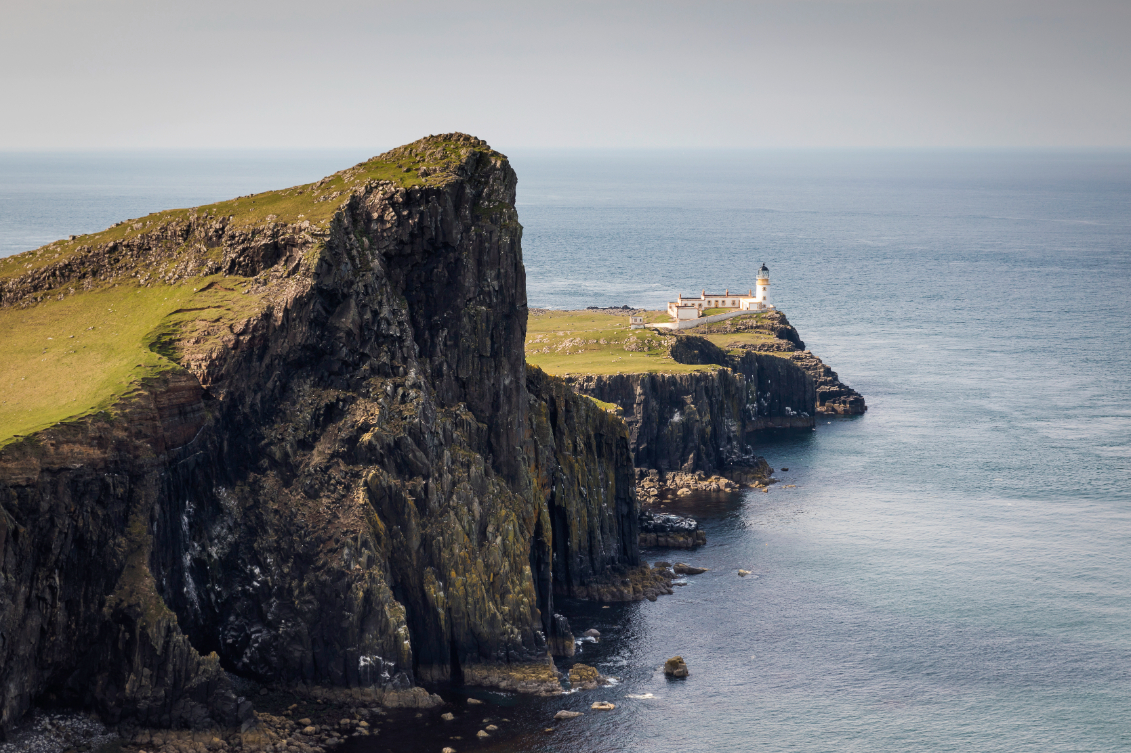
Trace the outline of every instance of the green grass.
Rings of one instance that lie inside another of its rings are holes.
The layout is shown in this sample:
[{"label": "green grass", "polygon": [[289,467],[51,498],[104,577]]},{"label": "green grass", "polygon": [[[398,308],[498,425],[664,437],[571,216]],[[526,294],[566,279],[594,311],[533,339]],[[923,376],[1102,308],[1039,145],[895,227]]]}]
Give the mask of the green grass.
[{"label": "green grass", "polygon": [[736,310],[735,308],[724,308],[720,307],[718,308],[712,308],[706,309],[700,313],[702,317],[712,316],[717,314],[728,313],[732,312]]},{"label": "green grass", "polygon": [[700,334],[693,329],[686,332],[702,337],[729,352],[740,348],[745,345],[755,345],[776,341],[771,334],[764,332],[742,332],[718,334]]},{"label": "green grass", "polygon": [[621,414],[621,409],[619,405],[615,403],[611,403],[603,401],[588,395],[585,395],[588,399],[595,403],[598,407],[607,412],[619,415]]},{"label": "green grass", "polygon": [[[630,330],[628,315],[613,315],[583,311],[543,311],[531,313],[528,323],[525,360],[551,374],[560,376],[572,374],[663,373],[681,373],[716,370],[718,366],[678,364],[666,355],[665,345],[669,336],[659,335],[648,329]],[[649,312],[646,321],[671,321],[665,312]],[[643,350],[625,350],[626,344]]]},{"label": "green grass", "polygon": [[[217,276],[192,280],[193,285],[141,287],[126,285],[88,292],[24,309],[0,309],[0,421],[0,445],[60,422],[109,409],[116,401],[136,390],[144,380],[179,367],[168,356],[176,354],[169,341],[202,331],[222,319],[243,318],[260,303],[255,297],[241,295],[242,279]],[[160,347],[164,335],[166,347]]]}]

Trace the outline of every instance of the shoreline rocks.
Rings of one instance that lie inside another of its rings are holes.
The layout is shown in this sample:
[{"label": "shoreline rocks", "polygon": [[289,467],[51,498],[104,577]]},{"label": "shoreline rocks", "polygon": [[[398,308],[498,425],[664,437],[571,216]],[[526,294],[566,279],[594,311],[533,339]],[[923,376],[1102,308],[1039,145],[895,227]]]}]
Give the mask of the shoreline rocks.
[{"label": "shoreline rocks", "polygon": [[534,662],[500,665],[488,664],[470,665],[462,668],[464,684],[473,687],[478,686],[539,696],[562,695],[561,674],[548,656],[544,662]]},{"label": "shoreline rocks", "polygon": [[764,459],[759,458],[751,464],[728,467],[722,474],[709,475],[703,472],[662,471],[649,468],[636,468],[636,492],[643,508],[654,508],[669,499],[694,493],[736,493],[744,487],[762,488],[774,482],[772,475],[773,470]]},{"label": "shoreline rocks", "polygon": [[650,567],[646,563],[629,571],[625,575],[611,583],[607,582],[573,587],[573,594],[578,598],[589,599],[600,602],[628,602],[646,599],[654,602],[659,595],[668,595],[672,593],[671,583],[675,576],[671,570],[661,567]]},{"label": "shoreline rocks", "polygon": [[596,668],[585,664],[577,663],[572,666],[569,670],[568,677],[570,684],[571,690],[585,690],[597,688],[608,684],[608,678],[600,674]]},{"label": "shoreline rocks", "polygon": [[639,516],[640,529],[639,540],[640,547],[661,547],[691,549],[706,543],[706,533],[699,529],[699,524],[693,518],[649,511],[642,511]]}]

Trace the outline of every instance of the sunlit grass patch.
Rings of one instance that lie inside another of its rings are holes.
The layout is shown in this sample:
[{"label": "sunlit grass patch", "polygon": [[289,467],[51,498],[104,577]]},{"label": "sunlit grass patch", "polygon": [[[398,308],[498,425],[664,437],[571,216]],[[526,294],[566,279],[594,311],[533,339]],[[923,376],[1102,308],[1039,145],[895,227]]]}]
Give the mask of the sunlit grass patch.
[{"label": "sunlit grass patch", "polygon": [[[670,335],[659,334],[649,329],[630,330],[628,314],[621,316],[589,311],[537,311],[530,314],[526,344],[526,361],[551,374],[682,373],[713,370],[719,367],[711,365],[687,365],[677,363],[666,354]],[[665,312],[647,312],[654,316],[650,321],[671,321]]]},{"label": "sunlit grass patch", "polygon": [[191,331],[210,321],[246,316],[260,303],[256,297],[242,295],[242,278],[218,277],[197,279],[188,285],[143,287],[124,285],[84,293],[32,307],[0,309],[0,437],[0,444],[63,421],[105,410],[140,386],[143,380],[179,367],[173,360],[153,349],[161,333]]}]

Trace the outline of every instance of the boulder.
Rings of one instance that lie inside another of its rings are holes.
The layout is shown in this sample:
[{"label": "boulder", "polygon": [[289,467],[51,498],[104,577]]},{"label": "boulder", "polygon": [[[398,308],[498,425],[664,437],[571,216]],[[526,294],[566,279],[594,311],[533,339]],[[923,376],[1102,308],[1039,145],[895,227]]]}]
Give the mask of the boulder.
[{"label": "boulder", "polygon": [[611,710],[615,709],[615,704],[609,702],[597,701],[592,704],[591,708],[595,710]]},{"label": "boulder", "polygon": [[574,719],[583,715],[583,713],[574,711],[564,710],[560,710],[554,715],[554,720],[559,721]]},{"label": "boulder", "polygon": [[708,571],[708,568],[693,566],[683,563],[676,563],[673,569],[675,573],[680,574],[694,575],[703,573]]},{"label": "boulder", "polygon": [[665,662],[664,669],[664,675],[675,678],[685,678],[689,675],[689,671],[685,662],[681,656],[677,656],[669,659]]},{"label": "boulder", "polygon": [[577,663],[570,668],[568,676],[571,688],[575,690],[586,689],[590,689],[607,684],[607,679],[603,676],[593,667],[585,664]]}]

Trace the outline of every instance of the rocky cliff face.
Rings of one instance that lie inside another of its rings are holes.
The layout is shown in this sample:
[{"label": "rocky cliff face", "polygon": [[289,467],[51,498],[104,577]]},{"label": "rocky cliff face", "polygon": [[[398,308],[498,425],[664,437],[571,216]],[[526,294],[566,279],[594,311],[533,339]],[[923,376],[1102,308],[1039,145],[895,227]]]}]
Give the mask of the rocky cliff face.
[{"label": "rocky cliff face", "polygon": [[814,381],[816,393],[818,415],[862,415],[867,409],[863,395],[840,381],[839,375],[808,350],[791,353],[790,360],[802,368]]},{"label": "rocky cliff face", "polygon": [[753,345],[737,342],[733,344],[734,348],[754,352],[767,352],[790,353],[788,358],[808,374],[814,383],[816,396],[815,411],[816,415],[862,415],[867,409],[863,395],[842,382],[836,373],[811,352],[807,350],[797,331],[782,312],[772,312],[755,321],[749,320],[726,321],[695,329],[698,334],[726,334],[757,332],[772,336],[770,340]]},{"label": "rocky cliff face", "polygon": [[[577,392],[620,407],[628,430],[636,466],[667,471],[716,473],[729,467],[755,464],[758,460],[748,445],[750,432],[779,427],[811,427],[816,423],[811,411],[816,401],[813,382],[801,368],[779,357],[750,352],[729,360],[729,368],[684,374],[643,374],[587,375],[568,378]],[[693,338],[681,338],[677,341],[681,350],[693,354],[718,355],[719,349],[683,344]]]},{"label": "rocky cliff face", "polygon": [[[181,367],[123,402],[114,412],[51,429],[0,451],[0,729],[13,723],[36,699],[50,696],[156,726],[234,725],[251,711],[230,689],[222,668],[272,683],[401,689],[423,680],[473,678],[498,684],[534,665],[545,667],[547,648],[562,644],[569,626],[554,616],[555,594],[598,596],[631,580],[639,590],[636,509],[629,439],[622,424],[523,362],[526,304],[513,171],[505,159],[474,138],[456,134],[422,140],[383,156],[396,165],[454,146],[456,157],[425,185],[408,187],[377,180],[353,186],[325,226],[265,231],[208,258],[249,279],[263,305],[248,316],[188,323],[157,342]],[[24,305],[52,294],[48,288],[92,279],[94,266],[78,264],[71,280],[65,270],[7,284],[6,300]],[[157,231],[126,249],[91,248],[90,254],[160,258],[163,238]],[[187,248],[215,219],[180,227],[173,242]],[[213,246],[232,233],[214,228]]]}]

